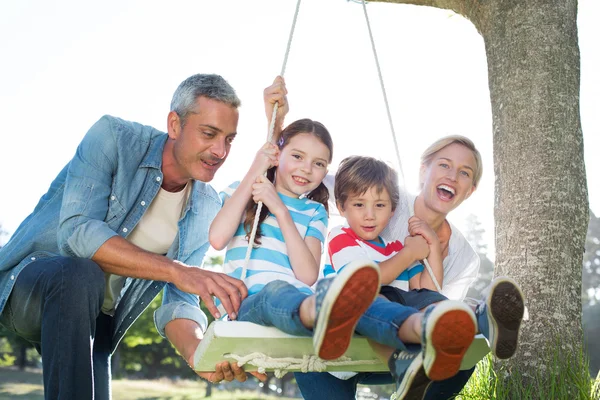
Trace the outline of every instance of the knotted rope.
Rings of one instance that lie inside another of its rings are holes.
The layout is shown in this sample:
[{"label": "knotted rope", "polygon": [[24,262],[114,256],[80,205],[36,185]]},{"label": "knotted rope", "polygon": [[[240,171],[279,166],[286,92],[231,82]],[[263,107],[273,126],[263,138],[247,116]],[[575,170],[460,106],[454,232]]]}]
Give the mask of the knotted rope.
[{"label": "knotted rope", "polygon": [[[247,268],[253,247],[256,234],[258,227],[258,223],[263,204],[260,200],[257,205],[257,209],[254,218],[252,230],[249,239],[245,258],[240,280],[244,280],[247,273]],[[301,0],[298,0],[296,6],[291,27],[280,75],[283,77],[285,72],[286,67],[291,46],[292,40],[299,11]],[[270,123],[267,141],[272,142],[278,108],[279,106],[278,101],[274,105]]]},{"label": "knotted rope", "polygon": [[[410,202],[410,201],[406,187],[402,164],[399,152],[399,148],[391,114],[383,78],[377,53],[368,15],[365,0],[361,0],[363,10],[367,26],[372,49],[376,65],[379,80],[385,105],[390,129],[395,147],[399,173],[401,178],[403,191],[406,203],[410,208],[411,212],[411,216],[414,215],[414,209]],[[438,292],[440,292],[441,288],[427,260],[425,259],[422,261],[431,277],[434,284]]]},{"label": "knotted rope", "polygon": [[244,356],[240,356],[236,354],[225,354],[225,356],[235,359],[240,367],[246,364],[252,365],[257,367],[259,373],[265,373],[267,369],[274,371],[274,375],[278,378],[282,377],[290,370],[297,370],[304,373],[309,372],[323,372],[327,370],[327,367],[360,365],[371,364],[379,364],[380,360],[353,360],[348,357],[341,357],[335,360],[327,361],[322,359],[315,355],[305,355],[301,358],[286,357],[280,358],[273,358],[259,352],[255,352]]}]

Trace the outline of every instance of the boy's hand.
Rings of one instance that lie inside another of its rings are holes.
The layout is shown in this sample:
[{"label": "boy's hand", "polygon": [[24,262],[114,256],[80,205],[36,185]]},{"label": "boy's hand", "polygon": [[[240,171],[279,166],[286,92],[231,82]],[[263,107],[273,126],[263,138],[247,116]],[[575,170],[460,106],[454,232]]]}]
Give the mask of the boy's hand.
[{"label": "boy's hand", "polygon": [[251,169],[257,176],[262,175],[269,169],[278,165],[278,161],[280,152],[278,147],[272,143],[266,142],[262,147],[257,153],[253,162]]},{"label": "boy's hand", "polygon": [[408,250],[412,256],[415,261],[426,259],[429,255],[430,249],[429,245],[422,235],[417,235],[415,236],[407,236],[404,241],[404,248]]},{"label": "boy's hand", "polygon": [[270,126],[274,106],[277,101],[278,105],[278,108],[275,125],[274,140],[278,139],[278,130],[283,124],[284,118],[289,110],[289,105],[287,99],[287,91],[284,78],[280,76],[277,76],[271,85],[264,90],[264,101],[267,120]]},{"label": "boy's hand", "polygon": [[287,210],[281,199],[278,195],[273,183],[269,181],[266,177],[261,175],[256,180],[252,187],[253,191],[252,192],[253,200],[257,203],[260,201],[269,208],[270,212],[276,216],[283,210]]},{"label": "boy's hand", "polygon": [[426,241],[428,245],[437,246],[439,247],[440,243],[439,239],[437,235],[429,225],[424,221],[415,216],[414,216],[409,219],[408,224],[409,224],[408,229],[411,236],[421,235]]}]

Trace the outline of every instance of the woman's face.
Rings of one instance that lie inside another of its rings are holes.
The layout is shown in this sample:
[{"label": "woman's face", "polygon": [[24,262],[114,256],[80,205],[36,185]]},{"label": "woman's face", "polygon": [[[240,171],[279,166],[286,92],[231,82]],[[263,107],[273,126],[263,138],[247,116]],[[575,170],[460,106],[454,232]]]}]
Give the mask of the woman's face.
[{"label": "woman's face", "polygon": [[471,150],[462,145],[457,143],[453,143],[434,154],[431,161],[428,165],[422,164],[420,172],[420,178],[422,185],[421,195],[427,207],[434,211],[445,215],[457,207],[472,194],[475,189],[473,182],[474,171],[476,167],[476,163],[475,158]]}]

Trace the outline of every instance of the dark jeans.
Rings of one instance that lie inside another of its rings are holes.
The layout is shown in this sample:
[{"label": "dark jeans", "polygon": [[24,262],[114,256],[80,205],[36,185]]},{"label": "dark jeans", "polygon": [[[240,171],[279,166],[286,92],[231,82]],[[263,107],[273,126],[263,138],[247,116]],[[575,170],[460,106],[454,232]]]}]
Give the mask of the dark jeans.
[{"label": "dark jeans", "polygon": [[[315,372],[307,373],[301,373],[295,372],[295,378],[305,400],[319,400],[323,399],[332,400],[350,400],[356,398],[357,384],[370,385],[393,384],[393,378],[389,372],[381,373],[362,372],[347,380],[341,380],[328,373],[319,373]],[[445,400],[450,399],[460,392],[474,372],[474,368],[460,371],[452,378],[442,381],[432,382],[425,395],[424,400]]]},{"label": "dark jeans", "polygon": [[72,399],[83,400],[87,399],[104,400],[110,399],[110,354],[112,331],[112,317],[102,314],[100,311],[104,296],[105,282],[104,274],[97,264],[87,259],[64,257],[51,257],[32,262],[18,275],[15,285],[0,318],[0,322],[10,330],[32,343],[42,355],[44,391],[45,399],[60,400]]}]

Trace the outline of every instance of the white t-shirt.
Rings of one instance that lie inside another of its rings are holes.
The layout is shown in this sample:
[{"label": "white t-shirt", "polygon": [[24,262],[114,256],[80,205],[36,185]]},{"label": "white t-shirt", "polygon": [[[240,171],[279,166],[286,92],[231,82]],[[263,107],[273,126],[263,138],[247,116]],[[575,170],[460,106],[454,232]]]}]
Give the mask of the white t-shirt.
[{"label": "white t-shirt", "polygon": [[[452,224],[448,220],[451,230],[451,234],[448,246],[448,255],[443,259],[444,278],[441,293],[448,298],[452,300],[464,300],[469,287],[476,279],[478,274],[480,262],[479,257],[459,230]],[[401,194],[399,204],[393,216],[388,225],[380,235],[387,240],[397,239],[401,241],[409,235],[408,230],[408,220],[414,213],[414,204],[416,196],[408,194],[408,196]],[[409,204],[405,203],[408,199]]]},{"label": "white t-shirt", "polygon": [[[161,188],[136,226],[126,238],[131,243],[147,251],[158,254],[166,254],[173,242],[178,232],[178,222],[182,215],[188,200],[191,185],[189,182],[180,192],[169,192]],[[115,274],[105,273],[106,284],[104,300],[101,310],[108,315],[114,315],[114,311],[126,278]]]}]

